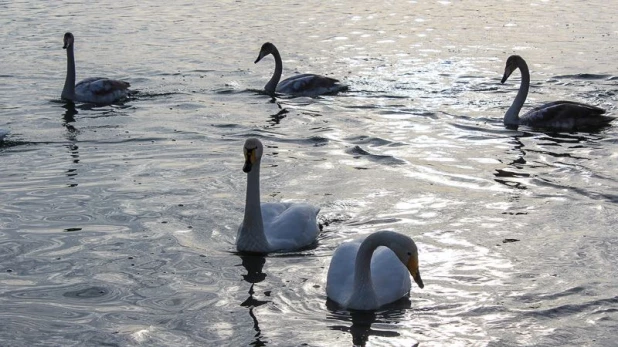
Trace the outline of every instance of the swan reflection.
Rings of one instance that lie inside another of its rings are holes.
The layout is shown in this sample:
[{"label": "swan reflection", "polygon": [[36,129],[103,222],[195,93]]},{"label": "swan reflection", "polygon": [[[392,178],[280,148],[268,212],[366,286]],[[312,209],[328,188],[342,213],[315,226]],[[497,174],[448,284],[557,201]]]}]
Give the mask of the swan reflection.
[{"label": "swan reflection", "polygon": [[[329,329],[349,332],[352,336],[353,346],[367,346],[370,336],[375,336],[385,338],[395,338],[400,337],[399,328],[391,330],[379,329],[372,329],[372,325],[377,323],[384,327],[393,324],[399,324],[405,317],[405,313],[411,308],[411,301],[407,296],[395,302],[385,306],[379,311],[369,311],[347,310],[342,309],[337,303],[331,300],[327,300],[326,305],[330,313],[326,319],[330,321],[339,321],[340,324],[329,325]],[[397,341],[390,341],[395,345]],[[411,345],[416,345],[416,342]]]},{"label": "swan reflection", "polygon": [[255,284],[264,281],[266,277],[266,274],[262,272],[265,261],[265,257],[257,255],[241,255],[240,257],[242,261],[242,265],[248,273],[243,275],[243,279],[251,285],[248,292],[249,296],[246,300],[241,303],[240,306],[249,308],[249,314],[253,322],[253,327],[255,331],[254,340],[250,345],[253,346],[265,346],[267,342],[263,341],[264,337],[259,326],[258,320],[254,312],[255,308],[263,305],[269,302],[268,300],[260,300],[254,297],[255,292],[254,289]]}]

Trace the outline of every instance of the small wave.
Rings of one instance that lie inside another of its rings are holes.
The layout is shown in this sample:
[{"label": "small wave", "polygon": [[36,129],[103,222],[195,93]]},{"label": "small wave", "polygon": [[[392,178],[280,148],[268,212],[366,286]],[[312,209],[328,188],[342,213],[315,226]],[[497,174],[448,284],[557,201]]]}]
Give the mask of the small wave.
[{"label": "small wave", "polygon": [[582,74],[563,75],[555,76],[552,78],[559,79],[571,79],[588,80],[592,80],[609,79],[613,78],[613,76],[604,74],[600,74],[580,73]]},{"label": "small wave", "polygon": [[346,150],[345,152],[351,155],[355,158],[366,158],[371,161],[382,164],[391,166],[402,165],[406,164],[406,161],[394,157],[389,155],[380,155],[372,154],[357,145],[352,148]]}]

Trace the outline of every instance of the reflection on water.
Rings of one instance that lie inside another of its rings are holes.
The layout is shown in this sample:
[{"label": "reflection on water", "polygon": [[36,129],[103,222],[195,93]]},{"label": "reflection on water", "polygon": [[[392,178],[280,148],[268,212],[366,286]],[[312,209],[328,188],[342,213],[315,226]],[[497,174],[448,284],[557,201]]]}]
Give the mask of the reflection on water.
[{"label": "reflection on water", "polygon": [[253,327],[255,331],[254,340],[249,344],[253,346],[266,346],[265,338],[260,329],[258,320],[254,312],[255,308],[270,302],[270,300],[259,300],[254,297],[255,292],[254,289],[255,284],[259,283],[265,280],[266,274],[262,272],[263,267],[266,261],[265,256],[253,255],[239,255],[242,260],[242,265],[248,273],[243,275],[243,279],[247,282],[251,284],[248,292],[249,296],[246,300],[241,303],[240,306],[248,308],[250,317],[253,321]]},{"label": "reflection on water", "polygon": [[76,122],[75,117],[78,113],[77,109],[75,108],[75,104],[72,102],[68,102],[62,107],[66,109],[63,115],[63,126],[67,129],[68,135],[67,134],[68,140],[75,141],[75,137],[77,130],[72,123]]},{"label": "reflection on water", "polygon": [[[366,346],[371,336],[387,338],[396,338],[401,335],[397,330],[396,326],[402,323],[405,318],[406,310],[411,307],[411,302],[409,298],[405,297],[398,301],[381,308],[380,311],[369,311],[343,310],[333,301],[327,300],[326,306],[330,313],[326,319],[330,321],[337,321],[347,323],[351,323],[351,325],[345,325],[337,324],[329,325],[329,329],[346,332],[352,334],[352,342],[354,346]],[[406,345],[417,345],[417,343],[412,343],[406,340]],[[372,328],[372,325],[378,325],[383,328]],[[392,340],[393,343],[398,340]],[[383,340],[388,342],[388,339]]]}]

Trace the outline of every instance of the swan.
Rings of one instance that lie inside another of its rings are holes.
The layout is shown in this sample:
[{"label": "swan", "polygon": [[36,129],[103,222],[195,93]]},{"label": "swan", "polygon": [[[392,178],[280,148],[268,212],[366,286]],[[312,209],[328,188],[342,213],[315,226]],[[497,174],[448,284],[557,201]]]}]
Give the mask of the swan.
[{"label": "swan", "polygon": [[329,298],[345,308],[359,310],[374,310],[384,305],[398,300],[408,294],[411,288],[410,274],[420,288],[424,287],[418,265],[418,255],[417,248],[413,240],[409,237],[393,231],[378,231],[366,237],[362,237],[342,244],[337,248],[331,260],[327,277],[326,293]]},{"label": "swan", "polygon": [[243,170],[247,174],[247,182],[246,201],[243,221],[239,227],[236,242],[237,250],[243,252],[265,253],[274,252],[283,252],[301,249],[314,244],[319,233],[319,228],[316,218],[320,208],[304,203],[261,203],[259,181],[260,164],[263,151],[263,144],[257,138],[248,138],[245,143],[243,148],[245,159]]},{"label": "swan", "polygon": [[272,95],[276,93],[287,94],[295,96],[315,96],[327,94],[335,94],[341,91],[347,90],[348,86],[340,83],[337,79],[314,74],[302,74],[291,77],[279,82],[281,78],[283,67],[281,56],[274,44],[267,42],[262,45],[258,56],[254,63],[258,63],[263,58],[271,54],[275,57],[275,70],[271,78],[264,88],[266,92]]},{"label": "swan", "polygon": [[129,93],[128,87],[131,85],[128,82],[98,77],[88,78],[81,81],[75,85],[76,78],[74,54],[74,37],[72,33],[68,32],[64,34],[64,44],[63,49],[67,50],[67,72],[64,86],[61,94],[61,98],[75,102],[79,102],[99,104],[110,104],[122,98],[126,97]]},{"label": "swan", "polygon": [[524,59],[517,55],[512,55],[507,60],[503,77],[500,83],[504,83],[508,78],[516,69],[520,70],[522,76],[520,88],[514,101],[504,116],[504,124],[508,126],[526,125],[531,127],[546,128],[561,130],[571,130],[587,128],[598,128],[606,125],[614,119],[614,117],[604,116],[605,110],[601,108],[581,103],[568,101],[557,101],[548,103],[534,108],[519,118],[519,113],[527,97],[530,80],[530,76],[528,67]]}]

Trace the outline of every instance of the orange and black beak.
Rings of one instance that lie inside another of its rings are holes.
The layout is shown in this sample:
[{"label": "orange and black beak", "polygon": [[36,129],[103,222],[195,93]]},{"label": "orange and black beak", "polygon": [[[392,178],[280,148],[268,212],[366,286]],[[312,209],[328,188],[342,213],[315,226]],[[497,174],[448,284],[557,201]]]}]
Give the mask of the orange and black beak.
[{"label": "orange and black beak", "polygon": [[243,167],[243,171],[248,174],[251,170],[253,165],[256,160],[255,156],[255,152],[256,148],[250,149],[245,148],[245,162]]},{"label": "orange and black beak", "polygon": [[414,280],[421,289],[424,288],[424,284],[421,277],[418,264],[418,258],[413,256],[411,256],[407,264],[407,267],[410,273]]}]

